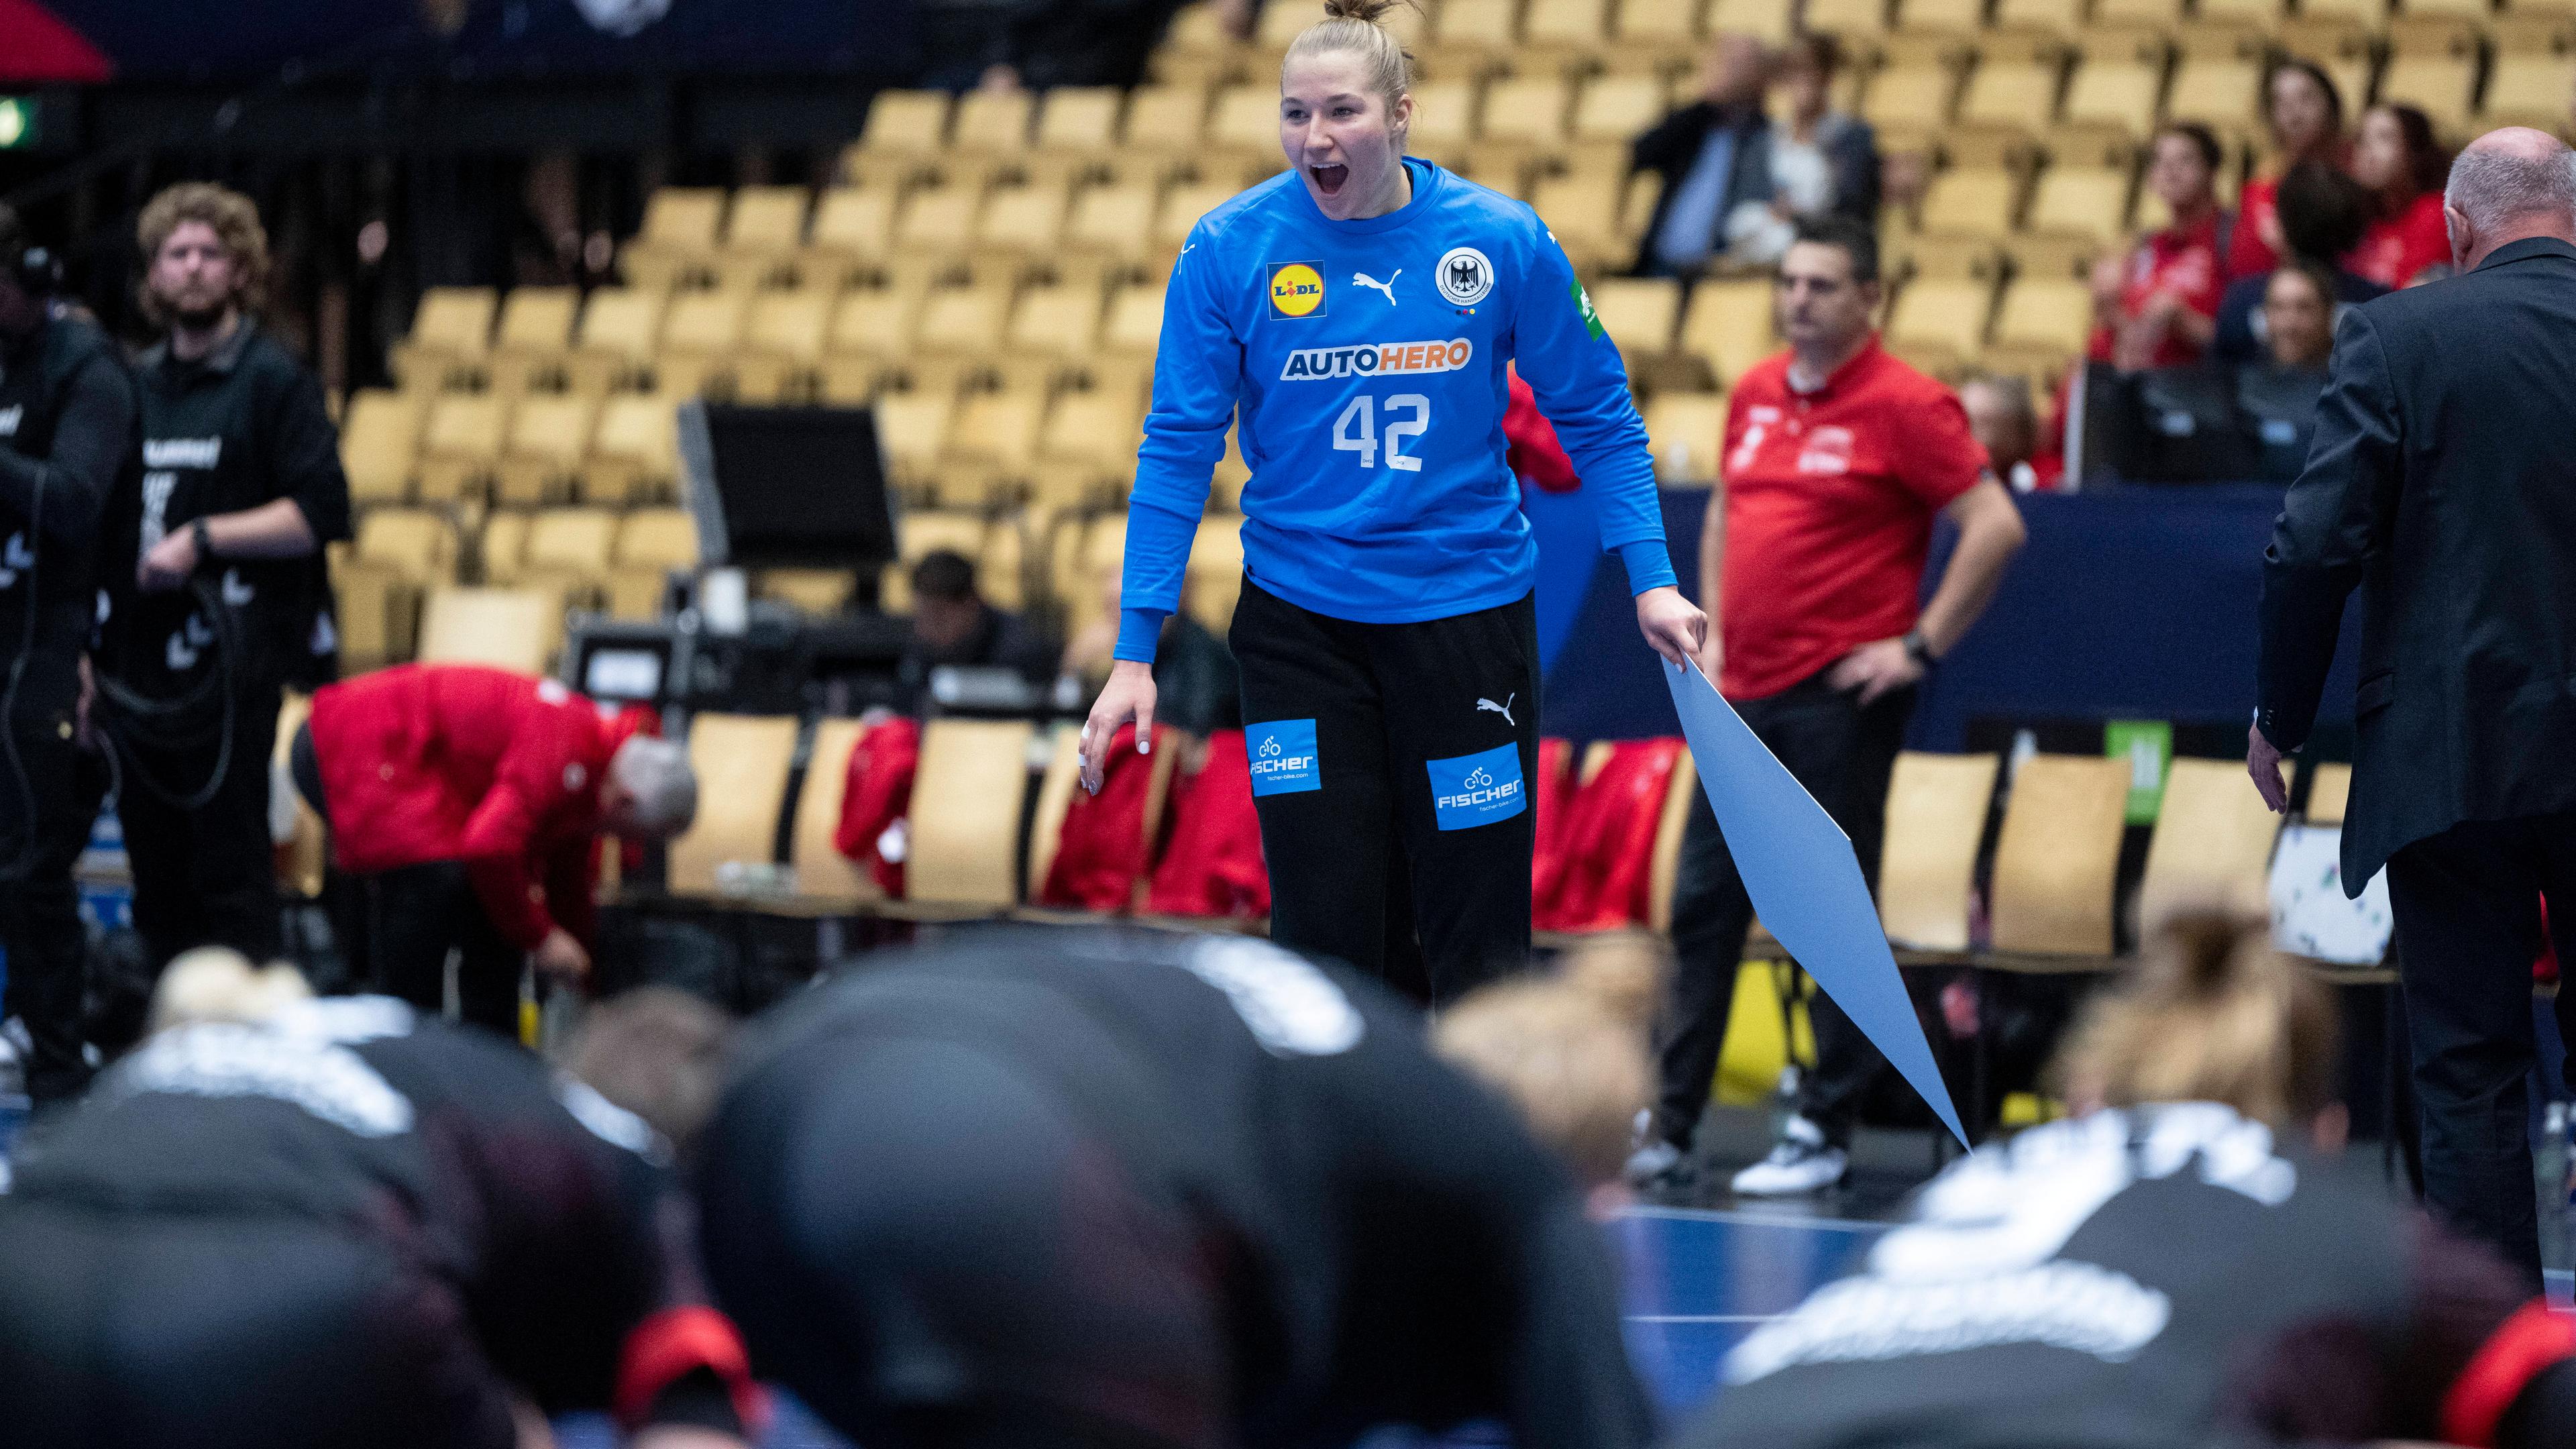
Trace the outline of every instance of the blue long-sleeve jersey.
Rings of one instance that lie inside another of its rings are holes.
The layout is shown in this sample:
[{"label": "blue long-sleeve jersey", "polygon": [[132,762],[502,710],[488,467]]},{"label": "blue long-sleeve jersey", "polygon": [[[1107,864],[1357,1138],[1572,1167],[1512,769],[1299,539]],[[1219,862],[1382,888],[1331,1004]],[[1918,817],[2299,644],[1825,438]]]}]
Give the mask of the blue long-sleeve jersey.
[{"label": "blue long-sleeve jersey", "polygon": [[1449,617],[1518,600],[1534,587],[1536,549],[1505,454],[1506,362],[1515,361],[1574,462],[1597,514],[1603,549],[1621,554],[1634,592],[1672,584],[1649,450],[1620,358],[1554,237],[1529,207],[1419,160],[1410,160],[1412,200],[1391,214],[1349,222],[1324,217],[1293,170],[1254,187],[1201,218],[1179,256],[1166,296],[1150,411],[1128,511],[1118,658],[1151,662],[1161,621],[1178,607],[1186,563],[1229,424],[1240,410],[1239,447],[1252,475],[1242,496],[1245,571],[1261,587],[1311,612],[1358,622],[1397,623]]}]

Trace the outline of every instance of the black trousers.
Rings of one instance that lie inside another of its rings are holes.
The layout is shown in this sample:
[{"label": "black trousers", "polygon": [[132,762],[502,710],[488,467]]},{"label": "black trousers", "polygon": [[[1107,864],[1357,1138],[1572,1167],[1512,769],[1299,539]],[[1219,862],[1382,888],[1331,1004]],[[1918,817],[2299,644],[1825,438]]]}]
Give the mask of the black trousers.
[{"label": "black trousers", "polygon": [[1482,982],[1525,966],[1529,954],[1534,817],[1527,786],[1537,769],[1538,673],[1534,608],[1530,599],[1451,618],[1408,624],[1364,624],[1315,615],[1245,580],[1231,628],[1273,903],[1271,938],[1296,950],[1344,961],[1436,1005],[1454,1000]]},{"label": "black trousers", "polygon": [[72,871],[89,838],[102,790],[96,779],[101,766],[74,744],[71,700],[77,688],[74,662],[35,659],[22,677],[10,742],[16,768],[0,763],[0,941],[7,949],[5,1000],[0,1000],[0,1016],[17,1016],[28,1031],[34,1049],[25,1069],[30,1098],[40,1103],[76,1094],[89,1075],[82,1053],[87,948]]},{"label": "black trousers", "polygon": [[[1687,1149],[1708,1101],[1730,1015],[1740,961],[1755,911],[1704,793],[1695,792],[1676,877],[1671,924],[1676,963],[1661,1035],[1656,1130],[1668,1141]],[[1889,782],[1914,700],[1914,690],[1895,691],[1864,707],[1855,692],[1835,691],[1820,672],[1776,695],[1734,704],[1749,727],[1816,798],[1851,839],[1865,876],[1875,888]],[[1798,1111],[1819,1126],[1831,1145],[1847,1145],[1862,1097],[1885,1064],[1879,1053],[1828,997],[1818,991],[1809,1005],[1819,1061],[1800,1080]]]},{"label": "black trousers", "polygon": [[444,1009],[445,964],[451,951],[458,953],[458,998],[462,1020],[517,1039],[520,990],[526,953],[497,931],[475,893],[464,864],[439,862],[388,870],[360,880],[359,890],[367,916],[368,950],[376,988],[434,1014]]},{"label": "black trousers", "polygon": [[202,790],[218,766],[219,743],[212,739],[185,749],[165,750],[126,741],[118,809],[133,875],[135,924],[158,970],[181,951],[208,944],[232,947],[258,962],[273,959],[283,948],[270,816],[273,747],[283,689],[273,681],[252,681],[236,689],[230,753],[222,762],[223,776],[210,799],[194,809],[182,809],[170,796],[184,799]]},{"label": "black trousers", "polygon": [[[2387,867],[2421,1123],[2423,1179],[2427,1204],[2453,1227],[2495,1246],[2537,1286],[2540,1268],[2528,1081],[2536,1062],[2531,967],[2543,940],[2540,901],[2548,898],[2549,928],[2563,962],[2576,961],[2576,815],[2462,824],[2399,850]],[[2556,1009],[2562,1035],[2576,1039],[2576,994],[2562,989]]]}]

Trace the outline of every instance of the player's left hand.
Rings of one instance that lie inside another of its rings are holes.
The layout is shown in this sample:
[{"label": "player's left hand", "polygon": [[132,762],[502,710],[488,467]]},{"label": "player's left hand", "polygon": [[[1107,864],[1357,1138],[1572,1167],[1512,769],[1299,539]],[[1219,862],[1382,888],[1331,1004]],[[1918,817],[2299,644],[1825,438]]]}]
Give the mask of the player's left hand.
[{"label": "player's left hand", "polygon": [[1901,636],[1865,644],[1847,654],[1833,666],[1826,681],[1833,690],[1846,692],[1857,690],[1859,703],[1866,705],[1891,692],[1919,684],[1925,672],[1908,651]]},{"label": "player's left hand", "polygon": [[1708,629],[1707,617],[1673,586],[1663,586],[1636,595],[1638,622],[1645,640],[1659,655],[1677,666],[1687,665],[1702,649]]},{"label": "player's left hand", "polygon": [[192,531],[184,528],[167,534],[145,553],[137,568],[138,585],[144,592],[164,592],[182,587],[193,573],[198,563],[197,550]]}]

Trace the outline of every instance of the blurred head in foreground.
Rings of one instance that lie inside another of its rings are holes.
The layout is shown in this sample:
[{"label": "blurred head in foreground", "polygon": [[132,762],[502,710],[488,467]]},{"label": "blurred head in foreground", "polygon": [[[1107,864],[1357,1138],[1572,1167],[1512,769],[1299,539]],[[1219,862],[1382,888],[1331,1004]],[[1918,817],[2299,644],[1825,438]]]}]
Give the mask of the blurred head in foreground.
[{"label": "blurred head in foreground", "polygon": [[2338,1043],[2334,1007],[2324,988],[2271,944],[2268,923],[2209,909],[2178,912],[2153,933],[2130,980],[2095,1003],[2071,1033],[2056,1068],[2061,1092],[2076,1111],[2180,1102],[2214,1102],[2280,1130],[2307,1129],[2328,1149],[2340,1147],[2347,1121],[2336,1094]]},{"label": "blurred head in foreground", "polygon": [[282,960],[261,967],[231,948],[208,946],[188,950],[172,960],[153,990],[148,1020],[150,1033],[203,1022],[250,1022],[263,1020],[282,1009],[313,995],[298,968]]},{"label": "blurred head in foreground", "polygon": [[1668,961],[1661,945],[1647,936],[1600,940],[1572,951],[1554,973],[1525,975],[1483,986],[1440,1015],[1431,1033],[1435,1052],[1506,1098],[1539,1141],[1557,1153],[1587,1186],[1614,1181],[1627,1155],[1635,1117],[1652,1099],[1654,1075],[1645,1037]]}]

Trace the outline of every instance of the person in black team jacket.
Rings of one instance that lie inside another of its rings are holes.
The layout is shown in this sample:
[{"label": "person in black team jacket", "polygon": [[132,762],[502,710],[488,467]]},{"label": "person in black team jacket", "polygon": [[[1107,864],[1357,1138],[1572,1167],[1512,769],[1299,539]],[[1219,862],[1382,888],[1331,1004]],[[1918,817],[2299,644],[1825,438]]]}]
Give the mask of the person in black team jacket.
[{"label": "person in black team jacket", "polygon": [[2268,925],[2192,916],[2159,933],[2130,988],[2100,1004],[2070,1042],[2063,1074],[2070,1099],[2101,1109],[2023,1133],[2006,1148],[1965,1158],[1925,1189],[1916,1219],[1879,1240],[1864,1273],[1828,1286],[1749,1337],[1728,1357],[1714,1411],[1674,1449],[2169,1449],[2404,1440],[2516,1449],[2576,1444],[2576,1322],[2556,1314],[2487,1247],[2450,1236],[2387,1190],[2374,1169],[2334,1158],[2347,1119],[2331,1092],[2341,1064],[2326,990],[2269,945]]},{"label": "person in black team jacket", "polygon": [[[0,1207],[0,1424],[14,1449],[511,1449],[525,1414],[614,1407],[627,1426],[666,1425],[656,1449],[732,1444],[763,1412],[729,1323],[691,1295],[684,1218],[672,1210],[652,1126],[496,1036],[421,1017],[391,997],[309,999],[289,966],[255,972],[236,954],[211,948],[186,955],[165,974],[155,1010],[198,1017],[162,1029],[107,1071],[81,1101],[31,1129]],[[683,1076],[692,1069],[662,1002],[633,1001],[601,1008],[620,1076],[640,1084],[648,1058]],[[687,1095],[647,1090],[638,1106]]]},{"label": "person in black team jacket", "polygon": [[141,361],[142,472],[114,498],[103,578],[110,604],[101,644],[106,724],[122,767],[119,807],[134,878],[134,921],[157,964],[196,944],[223,944],[263,960],[279,950],[279,921],[268,819],[271,750],[283,686],[324,682],[336,660],[322,547],[349,536],[349,499],[334,432],[314,376],[250,316],[266,270],[266,241],[250,201],[209,183],[186,183],[164,190],[143,211],[137,230],[148,268],[142,300],[169,332]]},{"label": "person in black team jacket", "polygon": [[1417,1017],[1378,986],[1245,938],[1065,932],[979,936],[971,945],[872,958],[753,1027],[703,1144],[697,1181],[706,1268],[718,1303],[741,1324],[755,1364],[869,1449],[1347,1445],[1372,1424],[1501,1420],[1520,1449],[1630,1449],[1650,1436],[1649,1410],[1624,1355],[1609,1262],[1571,1181],[1493,1094],[1431,1057]]},{"label": "person in black team jacket", "polygon": [[6,999],[0,1014],[19,1017],[33,1042],[25,1084],[32,1099],[45,1103],[75,1093],[86,1079],[81,1036],[85,949],[71,869],[88,838],[96,795],[83,810],[76,780],[80,663],[92,622],[97,538],[104,501],[136,455],[134,386],[113,342],[94,325],[51,301],[60,279],[51,253],[33,244],[13,212],[0,206],[0,661],[5,661],[5,758],[0,758],[0,940],[7,950]]}]

